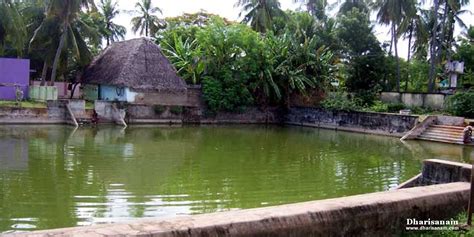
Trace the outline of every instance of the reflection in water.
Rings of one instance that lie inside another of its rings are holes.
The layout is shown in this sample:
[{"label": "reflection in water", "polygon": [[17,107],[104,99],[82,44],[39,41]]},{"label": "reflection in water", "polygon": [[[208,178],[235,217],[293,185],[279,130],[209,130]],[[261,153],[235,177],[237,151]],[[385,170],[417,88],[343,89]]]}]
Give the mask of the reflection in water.
[{"label": "reflection in water", "polygon": [[125,130],[110,127],[73,129],[65,126],[32,127],[24,126],[0,126],[0,226],[0,231],[31,230],[124,221],[144,217],[166,217],[291,203],[387,190],[394,187],[418,173],[423,159],[434,158],[460,160],[472,153],[472,149],[433,143],[411,142],[404,144],[395,138],[295,127],[222,126],[188,127],[177,128],[163,127],[132,127]]}]

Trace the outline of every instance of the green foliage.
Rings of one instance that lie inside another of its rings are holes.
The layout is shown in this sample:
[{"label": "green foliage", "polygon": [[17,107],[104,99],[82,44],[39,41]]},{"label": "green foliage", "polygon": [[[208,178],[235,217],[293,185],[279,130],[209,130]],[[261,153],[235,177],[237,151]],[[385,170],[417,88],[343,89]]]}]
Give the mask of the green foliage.
[{"label": "green foliage", "polygon": [[263,1],[259,0],[238,0],[235,6],[242,7],[239,17],[243,15],[242,23],[250,25],[255,31],[262,32],[267,32],[267,30],[272,29],[273,23],[275,18],[280,17],[285,15],[284,11],[281,8],[279,0],[267,0]]},{"label": "green foliage", "polygon": [[466,38],[462,39],[460,44],[457,49],[457,53],[454,55],[454,59],[462,61],[465,63],[465,74],[461,77],[461,81],[465,88],[474,87],[474,26],[471,26],[466,34]]},{"label": "green foliage", "polygon": [[163,113],[166,109],[164,106],[160,105],[155,105],[154,104],[153,109],[155,113],[156,114],[158,115]]},{"label": "green foliage", "polygon": [[290,95],[294,92],[303,93],[309,88],[324,88],[334,78],[335,64],[338,63],[333,53],[324,47],[317,48],[318,42],[316,37],[309,38],[305,38],[303,42],[299,44],[298,39],[288,34],[285,34],[272,43],[269,43],[275,53],[275,57],[277,62],[275,69],[275,73],[281,83],[286,95]]},{"label": "green foliage", "polygon": [[161,9],[157,7],[154,7],[151,0],[141,0],[136,3],[135,8],[138,10],[133,11],[137,16],[131,19],[132,31],[135,33],[139,32],[140,35],[150,36],[154,36],[159,30],[165,28],[166,26],[165,22],[161,19],[156,16],[157,13],[162,13]]},{"label": "green foliage", "polygon": [[345,86],[349,92],[355,93],[355,96],[359,98],[361,105],[370,106],[376,98],[377,94],[382,88],[386,70],[385,65],[386,61],[385,56],[375,36],[367,13],[358,10],[355,8],[350,11],[340,16],[337,34],[341,41],[345,52],[344,56],[347,60],[347,68],[348,75],[346,75]]},{"label": "green foliage", "polygon": [[202,84],[204,98],[212,111],[223,110],[232,111],[252,104],[254,100],[250,91],[250,80],[256,77],[259,69],[258,65],[259,61],[255,60],[258,55],[261,41],[258,33],[243,25],[234,25],[226,26],[224,22],[216,18],[214,23],[204,28],[197,33],[197,41],[203,46],[202,53],[206,66],[206,77]]},{"label": "green foliage", "polygon": [[471,91],[457,93],[454,95],[448,98],[447,105],[448,111],[454,115],[459,116],[467,117],[470,118],[474,118],[474,90],[469,90]]},{"label": "green foliage", "polygon": [[407,108],[407,106],[402,103],[385,103],[379,100],[378,100],[374,102],[374,104],[370,107],[365,110],[376,112],[398,113],[399,113],[399,111]]},{"label": "green foliage", "polygon": [[236,111],[241,110],[248,106],[252,105],[254,101],[252,96],[248,88],[237,79],[233,78],[230,72],[228,74],[224,74],[218,79],[211,77],[205,77],[202,83],[203,93],[203,99],[207,102],[210,112],[225,111]]},{"label": "green foliage", "polygon": [[190,84],[196,84],[200,83],[203,72],[204,74],[205,65],[201,58],[202,56],[200,47],[197,44],[197,40],[191,41],[189,37],[183,42],[182,38],[174,34],[174,36],[170,42],[168,37],[161,41],[162,48],[163,52],[174,65],[177,69],[179,75],[186,81]]},{"label": "green foliage", "polygon": [[424,61],[416,60],[414,60],[410,63],[409,68],[410,74],[408,91],[417,92],[427,92],[428,77],[429,67],[430,67],[428,62]]},{"label": "green foliage", "polygon": [[347,95],[346,93],[338,92],[337,93],[333,93],[329,94],[327,98],[321,103],[321,106],[326,109],[333,110],[354,111],[362,110],[362,106],[359,106],[360,102],[356,99]]},{"label": "green foliage", "polygon": [[26,28],[24,20],[21,15],[20,10],[19,4],[11,1],[0,1],[0,55],[4,54],[4,48],[6,43],[10,44],[17,51],[18,55],[22,55],[24,51],[23,48],[27,40],[27,35]]},{"label": "green foliage", "polygon": [[[294,93],[304,93],[311,88],[324,89],[336,75],[338,60],[334,53],[328,48],[323,46],[320,40],[310,28],[316,25],[309,15],[305,14],[294,14],[296,22],[305,21],[287,27],[283,23],[278,35],[271,32],[262,35],[243,24],[230,24],[224,19],[216,17],[206,20],[204,25],[186,24],[179,25],[175,22],[168,25],[167,29],[159,32],[158,40],[165,54],[176,67],[181,77],[191,84],[202,83],[204,98],[211,111],[227,110],[228,111],[237,110],[250,105],[288,102],[290,95]],[[302,27],[306,29],[300,28],[298,35],[292,32],[295,27]]]},{"label": "green foliage", "polygon": [[100,6],[101,11],[102,15],[102,22],[104,25],[100,31],[101,35],[106,39],[107,46],[112,42],[123,40],[125,36],[126,32],[126,28],[123,26],[114,23],[113,20],[119,13],[118,6],[117,2],[113,2],[112,0],[100,0],[101,5]]},{"label": "green foliage", "polygon": [[179,106],[173,106],[171,107],[170,107],[169,111],[173,114],[178,115],[182,114],[184,110],[183,107]]}]

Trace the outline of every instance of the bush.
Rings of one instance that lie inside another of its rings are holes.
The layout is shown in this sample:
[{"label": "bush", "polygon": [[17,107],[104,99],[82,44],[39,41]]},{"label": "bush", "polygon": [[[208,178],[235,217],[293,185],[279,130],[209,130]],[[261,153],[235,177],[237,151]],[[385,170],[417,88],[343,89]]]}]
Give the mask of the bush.
[{"label": "bush", "polygon": [[377,112],[389,112],[388,108],[388,104],[386,104],[381,101],[376,101],[375,100],[374,105],[372,105],[369,109],[370,111]]},{"label": "bush", "polygon": [[170,109],[170,111],[172,114],[179,115],[183,113],[183,107],[179,106],[172,106]]},{"label": "bush", "polygon": [[396,113],[399,113],[399,111],[407,108],[407,106],[402,103],[385,103],[381,101],[377,100],[379,101],[375,101],[373,105],[366,110],[370,111],[377,112]]},{"label": "bush", "polygon": [[448,98],[447,104],[447,108],[448,112],[449,112],[456,116],[461,116],[470,118],[474,118],[474,91],[470,89],[470,91],[458,93]]},{"label": "bush", "polygon": [[218,80],[212,77],[205,77],[202,83],[203,97],[206,102],[208,106],[210,111],[214,112],[221,111],[234,111],[243,110],[244,107],[252,105],[254,101],[252,95],[246,86],[239,81],[239,80],[228,74],[224,75]]},{"label": "bush", "polygon": [[399,111],[407,108],[407,106],[405,104],[401,103],[391,103],[387,104],[387,112],[394,113],[399,113]]},{"label": "bush", "polygon": [[321,104],[322,107],[326,109],[333,110],[355,111],[362,109],[356,99],[350,98],[344,93],[336,93],[334,94],[330,94]]},{"label": "bush", "polygon": [[159,105],[155,105],[154,104],[153,109],[155,113],[156,114],[158,115],[163,113],[166,109],[164,106]]}]

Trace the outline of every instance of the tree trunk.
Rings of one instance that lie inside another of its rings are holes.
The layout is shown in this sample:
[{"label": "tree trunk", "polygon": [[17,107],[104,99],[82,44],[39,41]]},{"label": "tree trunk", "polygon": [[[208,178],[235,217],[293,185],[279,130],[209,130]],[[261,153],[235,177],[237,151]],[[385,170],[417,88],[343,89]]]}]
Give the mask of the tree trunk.
[{"label": "tree trunk", "polygon": [[435,87],[436,66],[437,56],[436,57],[437,49],[437,39],[436,41],[437,36],[438,20],[439,0],[434,0],[434,6],[433,15],[434,23],[432,31],[430,50],[430,66],[429,77],[428,88],[428,92],[433,92]]},{"label": "tree trunk", "polygon": [[[389,51],[389,55],[392,55],[393,41],[393,32],[392,35],[390,43]],[[391,29],[392,33],[393,31],[392,30],[394,29]]]},{"label": "tree trunk", "polygon": [[400,92],[400,81],[401,83],[400,74],[400,61],[398,55],[398,48],[397,44],[398,42],[397,31],[395,22],[393,22],[392,25],[392,32],[393,36],[394,46],[397,68],[397,92]]},{"label": "tree trunk", "polygon": [[48,68],[48,65],[46,61],[45,60],[43,67],[42,73],[40,86],[44,86],[46,84],[46,80]]},{"label": "tree trunk", "polygon": [[145,36],[148,37],[148,30],[149,28],[148,23],[148,19],[145,19]]},{"label": "tree trunk", "polygon": [[448,22],[449,24],[449,31],[447,36],[448,36],[447,42],[447,46],[448,48],[446,53],[446,57],[448,61],[451,61],[451,51],[454,38],[454,32],[455,22],[454,17],[452,12],[449,16]]},{"label": "tree trunk", "polygon": [[413,29],[414,25],[412,20],[409,33],[408,48],[407,65],[408,65],[407,72],[407,77],[405,87],[405,92],[409,91],[408,90],[408,85],[411,78],[410,62],[411,58],[411,48],[413,33]]},{"label": "tree trunk", "polygon": [[70,99],[73,99],[76,88],[79,83],[75,82],[73,85],[71,92]]},{"label": "tree trunk", "polygon": [[67,32],[67,26],[64,26],[63,31],[61,35],[61,37],[56,53],[53,64],[52,75],[51,74],[50,86],[54,86],[54,82],[56,78],[57,70],[60,58],[61,53],[64,46],[66,36]]},{"label": "tree trunk", "polygon": [[447,15],[449,11],[449,6],[448,1],[446,1],[445,6],[444,12],[442,18],[440,22],[441,24],[441,32],[440,41],[441,45],[439,45],[437,56],[438,56],[438,62],[442,62],[442,54],[443,44],[445,39],[446,31],[446,23]]}]

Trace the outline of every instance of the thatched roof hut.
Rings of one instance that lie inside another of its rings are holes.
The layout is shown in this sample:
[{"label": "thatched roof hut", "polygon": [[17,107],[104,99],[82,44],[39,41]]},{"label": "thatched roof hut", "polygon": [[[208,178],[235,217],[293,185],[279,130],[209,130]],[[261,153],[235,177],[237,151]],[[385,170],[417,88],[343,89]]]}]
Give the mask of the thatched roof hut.
[{"label": "thatched roof hut", "polygon": [[186,92],[186,83],[177,74],[176,70],[166,57],[162,53],[159,46],[149,39],[143,38],[139,38],[115,43],[107,48],[86,68],[82,78],[82,83],[87,84],[108,85],[112,86],[127,87],[137,92],[154,92],[158,91],[169,92]]}]

